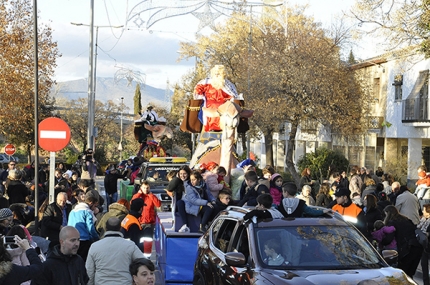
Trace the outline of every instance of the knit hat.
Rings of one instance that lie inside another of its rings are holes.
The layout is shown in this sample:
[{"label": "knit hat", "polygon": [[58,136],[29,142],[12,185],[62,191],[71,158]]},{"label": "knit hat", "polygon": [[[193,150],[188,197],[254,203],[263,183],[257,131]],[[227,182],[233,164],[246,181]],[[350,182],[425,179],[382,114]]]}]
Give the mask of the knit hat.
[{"label": "knit hat", "polygon": [[283,177],[279,174],[278,173],[274,173],[271,177],[270,180],[274,182],[274,180],[275,182],[277,178],[280,177],[282,178]]},{"label": "knit hat", "polygon": [[141,210],[143,206],[146,206],[143,199],[139,198],[137,198],[133,200],[132,199],[130,209],[137,212]]},{"label": "knit hat", "polygon": [[334,192],[335,197],[340,197],[345,196],[349,197],[351,195],[351,191],[349,189],[345,188],[338,188],[335,192],[335,194]]},{"label": "knit hat", "polygon": [[12,211],[8,208],[4,208],[0,209],[0,221],[1,221],[13,216],[13,215]]},{"label": "knit hat", "polygon": [[248,165],[254,166],[256,165],[254,161],[248,158],[249,159],[246,159],[241,162],[237,165],[237,168],[242,168]]}]

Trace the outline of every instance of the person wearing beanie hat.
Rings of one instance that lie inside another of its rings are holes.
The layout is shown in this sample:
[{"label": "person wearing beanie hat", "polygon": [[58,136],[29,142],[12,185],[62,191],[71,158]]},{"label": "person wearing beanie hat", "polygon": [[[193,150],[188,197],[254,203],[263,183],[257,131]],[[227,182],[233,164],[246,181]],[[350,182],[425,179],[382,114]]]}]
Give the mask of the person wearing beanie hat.
[{"label": "person wearing beanie hat", "polygon": [[273,204],[277,206],[279,206],[281,201],[283,197],[282,193],[282,189],[283,179],[281,175],[277,173],[273,173],[275,174],[271,175],[270,182],[270,194],[273,198]]},{"label": "person wearing beanie hat", "polygon": [[138,219],[141,215],[142,210],[145,205],[143,198],[137,198],[131,201],[129,214],[122,220],[121,225],[121,231],[125,238],[129,238],[131,240],[143,251],[142,244],[140,241],[140,239],[143,235],[142,227]]},{"label": "person wearing beanie hat", "polygon": [[321,210],[312,208],[306,205],[305,201],[298,198],[296,198],[297,190],[297,186],[293,182],[289,182],[282,185],[283,194],[283,198],[280,205],[279,204],[278,210],[286,217],[302,217],[304,213],[308,216],[321,216],[332,211],[331,209],[327,209]]},{"label": "person wearing beanie hat", "polygon": [[10,226],[13,220],[13,215],[12,211],[8,208],[3,208],[1,209],[0,210],[0,235],[6,235],[9,230],[10,230]]},{"label": "person wearing beanie hat", "polygon": [[365,213],[360,207],[353,203],[350,197],[351,193],[350,189],[344,188],[338,188],[335,193],[336,205],[332,206],[332,210],[337,212],[343,216],[345,220],[352,222],[366,237],[367,235],[367,231]]}]

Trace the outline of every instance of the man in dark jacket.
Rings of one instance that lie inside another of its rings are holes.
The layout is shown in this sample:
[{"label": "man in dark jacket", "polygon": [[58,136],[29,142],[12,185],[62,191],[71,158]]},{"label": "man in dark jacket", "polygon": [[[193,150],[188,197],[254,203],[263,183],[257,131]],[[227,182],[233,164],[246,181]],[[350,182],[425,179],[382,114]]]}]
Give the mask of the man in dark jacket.
[{"label": "man in dark jacket", "polygon": [[56,196],[56,201],[48,205],[44,212],[43,217],[41,223],[41,236],[47,238],[51,241],[50,244],[50,248],[51,248],[59,243],[59,233],[63,227],[67,226],[68,218],[69,214],[71,210],[71,205],[66,203],[67,201],[67,195],[65,192],[61,192]]},{"label": "man in dark jacket", "polygon": [[139,222],[138,219],[141,215],[144,206],[145,206],[144,202],[142,198],[136,198],[131,202],[129,214],[122,220],[121,227],[121,231],[124,235],[124,238],[128,238],[133,241],[134,241],[137,246],[142,250],[143,250],[142,244],[140,240],[143,235],[142,227]]},{"label": "man in dark jacket", "polygon": [[77,254],[80,242],[80,233],[73,227],[67,226],[62,228],[59,235],[60,244],[55,246],[52,251],[48,254],[47,259],[43,264],[43,274],[32,280],[32,285],[56,285],[60,284],[65,285],[78,285],[87,284],[89,280],[83,259]]},{"label": "man in dark jacket", "polygon": [[104,180],[104,184],[106,195],[106,207],[109,208],[109,205],[118,201],[118,195],[117,182],[119,178],[124,178],[125,174],[123,175],[119,173],[117,169],[114,166],[112,167],[106,171]]}]

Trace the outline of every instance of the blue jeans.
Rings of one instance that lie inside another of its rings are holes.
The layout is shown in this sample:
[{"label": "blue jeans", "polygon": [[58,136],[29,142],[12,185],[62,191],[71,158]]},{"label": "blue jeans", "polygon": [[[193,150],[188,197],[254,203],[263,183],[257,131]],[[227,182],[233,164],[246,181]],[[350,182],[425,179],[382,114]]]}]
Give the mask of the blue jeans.
[{"label": "blue jeans", "polygon": [[109,205],[113,203],[117,202],[118,198],[118,194],[116,191],[115,193],[110,195],[107,192],[106,195],[106,202],[107,212],[109,209]]}]

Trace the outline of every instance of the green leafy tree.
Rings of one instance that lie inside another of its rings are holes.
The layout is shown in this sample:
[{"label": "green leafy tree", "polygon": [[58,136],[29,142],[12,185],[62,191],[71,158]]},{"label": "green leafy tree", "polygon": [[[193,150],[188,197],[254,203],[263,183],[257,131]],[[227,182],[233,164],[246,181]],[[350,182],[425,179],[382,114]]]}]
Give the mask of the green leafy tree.
[{"label": "green leafy tree", "polygon": [[136,84],[135,94],[133,99],[134,103],[134,114],[137,115],[141,112],[142,108],[141,99],[141,95],[140,84]]},{"label": "green leafy tree", "polygon": [[[2,0],[0,5],[0,102],[2,109],[0,116],[0,133],[16,145],[25,146],[29,163],[31,159],[31,151],[34,147],[34,74],[34,45],[33,10],[32,1],[26,0]],[[38,44],[39,90],[38,95],[39,121],[51,116],[52,102],[49,97],[49,91],[53,83],[53,77],[56,59],[59,55],[56,43],[52,41],[52,29],[41,23],[38,27]]]},{"label": "green leafy tree", "polygon": [[357,63],[357,61],[356,61],[352,50],[351,49],[348,57],[348,64],[352,65],[353,64]]},{"label": "green leafy tree", "polygon": [[[115,104],[111,101],[104,103],[100,101],[96,100],[95,109],[95,126],[97,129],[97,134],[95,146],[95,158],[100,162],[118,160],[119,156],[118,148],[118,144],[120,140],[120,118],[122,106]],[[72,136],[69,148],[73,149],[75,153],[81,153],[86,149],[87,137],[87,128],[88,106],[86,97],[80,99],[68,101],[67,106],[58,111],[57,115],[67,122],[71,129]],[[126,132],[133,132],[132,128],[125,128],[124,138],[131,137]],[[126,139],[122,141],[124,145],[135,143]],[[133,146],[136,154],[138,144]],[[123,108],[126,112],[127,107]]]},{"label": "green leafy tree", "polygon": [[310,168],[312,178],[321,182],[325,179],[329,179],[329,168],[333,167],[340,172],[341,171],[348,171],[349,162],[342,153],[324,148],[319,148],[314,152],[308,153],[301,157],[298,162],[298,166],[300,174],[305,168]]}]

